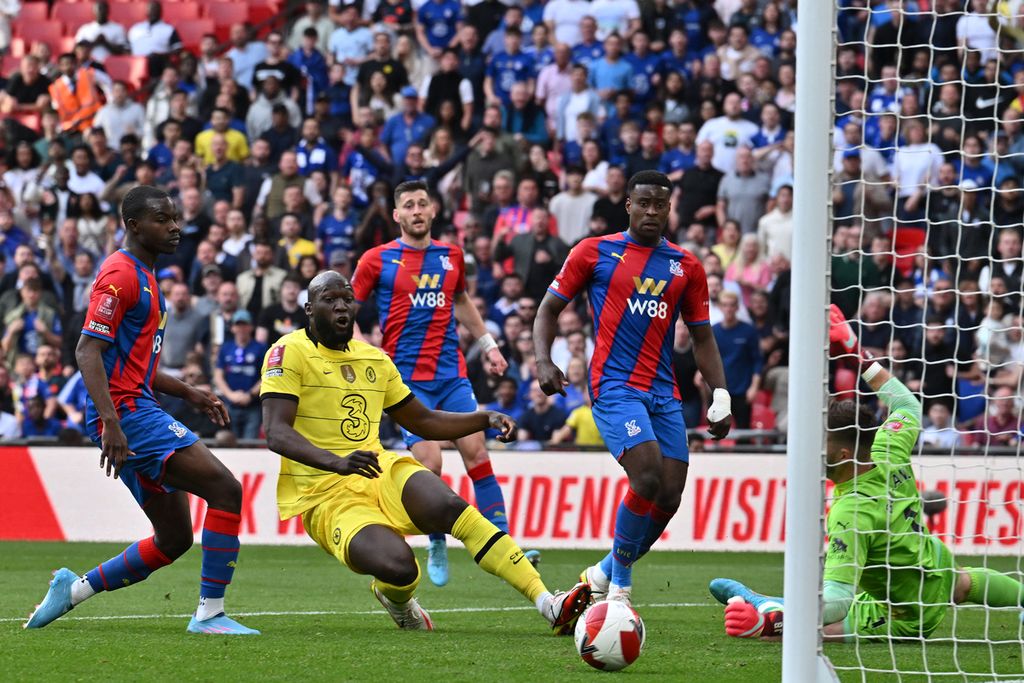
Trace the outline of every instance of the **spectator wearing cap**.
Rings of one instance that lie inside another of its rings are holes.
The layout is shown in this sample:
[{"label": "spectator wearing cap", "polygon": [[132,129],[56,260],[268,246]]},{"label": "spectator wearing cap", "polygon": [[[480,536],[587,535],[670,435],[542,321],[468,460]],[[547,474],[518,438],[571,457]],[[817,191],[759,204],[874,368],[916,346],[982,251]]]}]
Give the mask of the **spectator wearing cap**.
[{"label": "spectator wearing cap", "polygon": [[228,145],[227,158],[232,161],[241,162],[249,156],[249,146],[245,135],[236,130],[230,128],[231,114],[227,109],[217,107],[211,114],[210,127],[197,135],[195,141],[195,152],[205,164],[212,164],[215,160],[212,148],[213,135],[219,134],[223,136]]},{"label": "spectator wearing cap", "polygon": [[96,61],[102,63],[112,54],[117,55],[125,54],[130,48],[125,28],[120,24],[109,20],[109,3],[105,0],[100,0],[94,4],[94,12],[95,20],[80,26],[74,36],[75,43],[88,42],[93,45],[92,56]]},{"label": "spectator wearing cap", "polygon": [[393,164],[400,164],[405,158],[406,149],[412,144],[421,142],[435,125],[435,119],[429,115],[420,111],[417,89],[410,85],[402,88],[401,93],[403,100],[403,111],[394,115],[388,119],[380,133],[380,141],[388,147],[391,160]]},{"label": "spectator wearing cap", "polygon": [[367,58],[373,50],[373,39],[371,31],[365,27],[359,25],[358,9],[353,3],[340,7],[338,25],[329,38],[328,50],[336,62],[343,65],[345,69],[344,82],[350,87],[355,85],[359,67]]},{"label": "spectator wearing cap", "polygon": [[257,138],[274,125],[273,117],[275,109],[280,113],[280,107],[284,107],[287,114],[288,125],[297,129],[301,124],[302,116],[297,105],[283,92],[280,80],[275,75],[267,75],[261,83],[259,95],[251,105],[246,116],[246,128],[251,139]]},{"label": "spectator wearing cap", "polygon": [[313,114],[316,100],[329,86],[327,60],[317,46],[317,29],[311,27],[306,29],[303,35],[301,44],[287,57],[288,62],[297,69],[305,81],[305,86],[300,100],[303,104],[303,109],[306,114]]},{"label": "spectator wearing cap", "polygon": [[310,28],[316,31],[316,47],[322,54],[329,54],[329,38],[335,29],[335,25],[324,11],[324,2],[320,0],[308,0],[305,4],[305,13],[296,20],[292,27],[287,41],[288,47],[295,51],[300,50],[304,43],[303,38],[307,36],[307,32]]},{"label": "spectator wearing cap", "polygon": [[536,71],[532,57],[522,52],[522,35],[518,28],[506,28],[504,40],[504,50],[493,55],[488,65],[487,73],[484,83],[484,92],[488,101],[500,101],[506,108],[511,102],[511,88],[514,83],[522,82],[527,84],[529,92],[533,92],[535,81],[534,76]]},{"label": "spectator wearing cap", "polygon": [[144,56],[149,58],[149,74],[159,73],[167,63],[167,56],[183,48],[182,41],[175,28],[162,20],[162,11],[161,2],[152,1],[147,4],[147,19],[132,26],[129,30],[127,36],[133,56]]},{"label": "spectator wearing cap", "polygon": [[213,381],[216,391],[226,402],[231,420],[232,431],[241,439],[255,439],[259,437],[261,422],[258,396],[261,383],[260,370],[267,347],[253,338],[254,328],[252,315],[246,310],[238,310],[231,317],[231,338],[225,340],[219,351],[213,375]]},{"label": "spectator wearing cap", "polygon": [[[161,368],[176,376],[187,361],[189,355],[194,352],[203,353],[202,339],[207,317],[193,307],[192,295],[188,285],[184,283],[174,283],[170,289],[170,294],[167,298],[168,307],[161,360]],[[214,263],[203,267],[203,274],[210,268],[219,269]]]}]

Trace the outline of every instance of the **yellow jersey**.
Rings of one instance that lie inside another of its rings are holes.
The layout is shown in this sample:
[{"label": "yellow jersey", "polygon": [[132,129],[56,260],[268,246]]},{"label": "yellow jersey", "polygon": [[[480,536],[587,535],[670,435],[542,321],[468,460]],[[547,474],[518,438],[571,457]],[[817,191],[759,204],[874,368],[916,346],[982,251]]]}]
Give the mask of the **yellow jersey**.
[{"label": "yellow jersey", "polygon": [[575,437],[574,444],[581,446],[604,446],[605,444],[593,416],[591,407],[587,405],[581,405],[572,411],[565,423],[575,431]]},{"label": "yellow jersey", "polygon": [[[296,401],[298,405],[294,425],[295,430],[314,445],[343,457],[356,450],[384,451],[379,439],[379,424],[384,411],[399,407],[411,400],[413,395],[403,382],[395,365],[384,352],[364,342],[351,340],[347,352],[330,349],[317,342],[307,329],[300,329],[281,337],[265,356],[262,371],[261,398],[280,398]],[[281,519],[287,519],[314,507],[330,497],[347,477],[306,466],[282,456],[277,489],[278,508]]]}]

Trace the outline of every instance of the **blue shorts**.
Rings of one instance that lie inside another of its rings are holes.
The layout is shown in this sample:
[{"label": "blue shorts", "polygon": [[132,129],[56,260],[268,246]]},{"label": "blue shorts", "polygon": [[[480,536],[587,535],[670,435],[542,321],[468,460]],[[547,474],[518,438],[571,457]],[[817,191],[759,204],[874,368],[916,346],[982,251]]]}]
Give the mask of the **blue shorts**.
[{"label": "blue shorts", "polygon": [[[129,489],[142,508],[154,495],[173,492],[174,488],[162,484],[167,460],[175,451],[189,447],[198,441],[199,437],[163,410],[157,404],[147,401],[136,401],[136,410],[121,409],[120,426],[127,439],[129,450],[133,452],[124,463],[119,478]],[[90,438],[97,446],[101,446],[98,418],[92,418],[87,427]]]},{"label": "blue shorts", "polygon": [[657,441],[663,456],[689,463],[688,443],[681,402],[673,397],[656,396],[625,385],[620,385],[602,391],[592,407],[593,418],[611,453],[618,460],[626,450],[648,441]]},{"label": "blue shorts", "polygon": [[[415,396],[429,409],[463,413],[476,412],[479,408],[477,401],[470,382],[465,378],[458,378],[453,380],[411,381],[405,382]],[[405,443],[408,448],[424,439],[401,428]]]}]

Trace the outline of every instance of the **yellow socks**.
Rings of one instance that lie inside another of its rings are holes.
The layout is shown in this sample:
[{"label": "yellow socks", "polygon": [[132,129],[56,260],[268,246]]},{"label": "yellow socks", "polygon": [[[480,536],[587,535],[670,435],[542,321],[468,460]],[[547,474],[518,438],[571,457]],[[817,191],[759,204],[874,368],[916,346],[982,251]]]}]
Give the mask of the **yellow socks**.
[{"label": "yellow socks", "polygon": [[375,584],[382,594],[394,603],[399,604],[403,604],[409,601],[413,596],[420,580],[421,573],[418,561],[416,561],[417,574],[415,580],[411,583],[405,586],[396,586],[375,578]]},{"label": "yellow socks", "polygon": [[451,535],[462,542],[480,567],[489,573],[503,579],[532,602],[536,603],[538,598],[548,592],[540,576],[513,539],[482,516],[476,508],[470,506],[465,509],[453,526]]}]

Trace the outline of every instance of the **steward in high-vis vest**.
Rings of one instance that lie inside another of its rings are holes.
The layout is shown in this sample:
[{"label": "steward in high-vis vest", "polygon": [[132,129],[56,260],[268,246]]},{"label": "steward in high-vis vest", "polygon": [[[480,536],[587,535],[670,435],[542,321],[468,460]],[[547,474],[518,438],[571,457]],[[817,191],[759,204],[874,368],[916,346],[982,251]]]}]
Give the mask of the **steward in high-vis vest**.
[{"label": "steward in high-vis vest", "polygon": [[60,123],[60,131],[66,133],[83,133],[92,127],[93,120],[96,114],[103,105],[103,101],[94,68],[89,67],[79,68],[74,54],[67,53],[60,56],[58,62],[59,75],[49,87],[49,91],[53,105],[57,111]]}]

